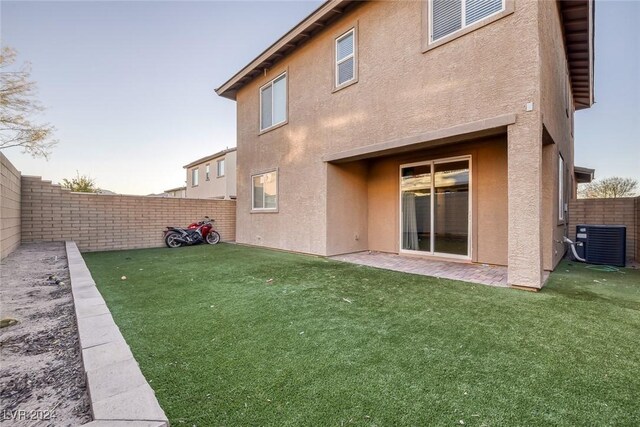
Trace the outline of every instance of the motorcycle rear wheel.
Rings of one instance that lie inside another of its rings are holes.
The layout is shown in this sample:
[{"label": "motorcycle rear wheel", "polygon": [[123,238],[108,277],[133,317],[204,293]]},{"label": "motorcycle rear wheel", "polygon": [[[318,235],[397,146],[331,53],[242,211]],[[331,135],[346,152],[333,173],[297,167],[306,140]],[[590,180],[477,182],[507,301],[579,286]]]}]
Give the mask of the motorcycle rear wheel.
[{"label": "motorcycle rear wheel", "polygon": [[167,247],[172,248],[176,248],[181,247],[183,243],[178,240],[180,238],[180,234],[176,232],[169,232],[165,237],[165,243]]},{"label": "motorcycle rear wheel", "polygon": [[212,231],[209,232],[206,237],[206,242],[209,244],[214,245],[220,242],[220,234],[217,232],[212,230]]}]

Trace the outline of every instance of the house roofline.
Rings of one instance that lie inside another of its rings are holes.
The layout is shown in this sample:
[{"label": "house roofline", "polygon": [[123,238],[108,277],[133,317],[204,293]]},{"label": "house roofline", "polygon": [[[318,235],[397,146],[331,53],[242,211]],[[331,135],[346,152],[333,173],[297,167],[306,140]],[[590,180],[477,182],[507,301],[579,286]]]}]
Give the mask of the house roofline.
[{"label": "house roofline", "polygon": [[594,75],[595,7],[595,0],[558,0],[563,30],[572,93],[576,111],[591,107],[594,102]]},{"label": "house roofline", "polygon": [[217,158],[232,152],[236,151],[237,147],[233,147],[233,148],[223,150],[214,154],[207,156],[204,157],[194,161],[182,167],[185,168],[189,168],[202,163],[213,160]]},{"label": "house roofline", "polygon": [[[591,107],[594,102],[594,46],[595,24],[595,0],[557,0],[560,10],[567,53],[573,98],[577,110]],[[341,15],[353,4],[362,3],[354,0],[327,0],[309,15],[218,88],[214,91],[221,96],[235,101],[238,90],[258,76],[268,70],[278,61],[291,53]]]},{"label": "house roofline", "polygon": [[574,175],[577,183],[588,183],[592,182],[595,176],[595,169],[588,168],[584,167],[574,166]]},{"label": "house roofline", "polygon": [[334,20],[344,13],[345,9],[351,5],[361,2],[351,0],[327,0],[298,24],[290,30],[232,77],[214,91],[220,96],[234,100],[239,89],[274,65],[278,60],[288,55]]},{"label": "house roofline", "polygon": [[167,193],[182,190],[186,190],[186,186],[181,186],[183,187],[178,187],[170,189],[164,190],[165,193]]}]

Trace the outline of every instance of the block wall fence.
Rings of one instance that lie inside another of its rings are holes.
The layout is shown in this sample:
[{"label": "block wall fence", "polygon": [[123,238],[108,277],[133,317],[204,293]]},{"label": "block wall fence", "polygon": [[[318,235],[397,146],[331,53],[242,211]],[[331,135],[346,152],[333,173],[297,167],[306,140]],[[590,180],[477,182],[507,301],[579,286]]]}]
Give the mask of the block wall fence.
[{"label": "block wall fence", "polygon": [[[236,233],[236,200],[221,200],[166,198],[142,196],[104,195],[71,192],[39,177],[23,176],[0,151],[0,258],[4,258],[19,246],[20,242],[57,241],[74,240],[81,251],[97,251],[155,247],[163,246],[162,231],[167,225],[186,225],[207,215],[216,220],[215,225],[224,241],[234,241]],[[627,258],[640,261],[640,197],[612,199],[575,199],[570,201],[569,236],[574,240],[576,224],[626,225],[627,229]]]},{"label": "block wall fence", "polygon": [[74,241],[82,252],[158,247],[164,246],[162,230],[167,226],[185,226],[206,216],[216,220],[214,225],[221,235],[223,241],[235,241],[235,200],[223,200],[170,198],[142,196],[112,195],[103,195],[87,193],[75,193],[37,177],[22,176],[22,199],[21,203],[22,233],[22,242],[53,241]]},{"label": "block wall fence", "polygon": [[576,226],[580,224],[603,225],[624,225],[627,227],[626,234],[626,254],[628,259],[634,259],[640,262],[640,197],[633,198],[599,199],[578,199],[570,201],[569,220],[569,234],[571,239],[574,240],[576,236]]},{"label": "block wall fence", "polygon": [[21,174],[0,151],[0,255],[0,259],[5,258],[19,246],[21,241],[21,204],[20,200],[21,188]]}]

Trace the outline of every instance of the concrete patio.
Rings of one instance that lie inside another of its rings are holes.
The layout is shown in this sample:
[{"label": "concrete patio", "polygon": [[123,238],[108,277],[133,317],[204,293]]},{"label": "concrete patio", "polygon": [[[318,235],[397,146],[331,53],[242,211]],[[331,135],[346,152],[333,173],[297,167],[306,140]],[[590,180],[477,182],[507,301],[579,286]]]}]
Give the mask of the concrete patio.
[{"label": "concrete patio", "polygon": [[507,267],[500,266],[428,259],[419,257],[368,251],[334,256],[330,259],[378,268],[391,270],[414,274],[457,280],[499,287],[507,287]]}]

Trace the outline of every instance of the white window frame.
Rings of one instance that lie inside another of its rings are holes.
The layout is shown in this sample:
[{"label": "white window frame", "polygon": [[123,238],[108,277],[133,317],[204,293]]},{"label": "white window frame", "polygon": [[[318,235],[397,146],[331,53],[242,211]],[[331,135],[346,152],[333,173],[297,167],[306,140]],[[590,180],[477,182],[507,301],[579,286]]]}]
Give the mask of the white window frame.
[{"label": "white window frame", "polygon": [[205,180],[208,181],[210,180],[210,165],[208,162],[205,166]]},{"label": "white window frame", "polygon": [[[334,83],[336,90],[350,84],[357,82],[357,38],[355,26],[335,39],[334,48],[334,69],[335,79]],[[353,36],[353,50],[352,54],[345,57],[338,61],[338,45],[341,40],[349,36],[351,33]],[[339,81],[339,65],[353,57],[353,76],[351,79],[341,83]]]},{"label": "white window frame", "polygon": [[191,170],[191,183],[192,187],[198,186],[199,184],[199,167],[197,167]]},{"label": "white window frame", "polygon": [[433,0],[428,0],[429,27],[428,44],[437,43],[466,29],[473,26],[501,13],[505,12],[506,8],[506,4],[507,0],[502,0],[502,5],[501,9],[491,14],[486,16],[479,20],[467,25],[466,22],[466,4],[465,0],[461,0],[461,28],[451,33],[445,35],[435,40],[433,38],[433,15]]},{"label": "white window frame", "polygon": [[[217,170],[216,170],[218,178],[226,176],[225,175],[225,170],[224,170],[226,165],[225,163],[225,159],[222,159],[217,161]],[[222,165],[222,173],[220,173],[221,168],[220,165]]]},{"label": "white window frame", "polygon": [[[259,88],[260,99],[259,110],[259,124],[260,132],[264,132],[273,128],[280,125],[287,123],[288,119],[288,73],[289,72],[285,71],[280,74]],[[273,86],[274,82],[283,76],[285,76],[285,115],[283,120],[273,124],[274,99],[275,99],[273,92]],[[262,103],[263,89],[269,86],[272,87],[271,107],[272,121],[271,125],[264,128],[262,126]]]},{"label": "white window frame", "polygon": [[565,170],[565,162],[562,155],[559,152],[558,157],[558,221],[564,221],[565,219]]},{"label": "white window frame", "polygon": [[[434,257],[467,260],[473,260],[473,248],[474,239],[473,232],[473,207],[474,203],[473,192],[473,159],[472,155],[463,155],[460,156],[423,161],[404,164],[399,165],[399,175],[398,188],[400,196],[398,202],[398,248],[400,254],[406,254],[417,255],[427,257]],[[467,254],[463,255],[435,252],[435,233],[431,233],[430,251],[422,251],[403,249],[402,246],[403,220],[402,209],[402,172],[404,168],[415,166],[430,165],[432,177],[431,181],[430,230],[434,230],[435,222],[435,205],[433,197],[435,193],[435,177],[434,172],[436,164],[456,162],[455,161],[465,160],[468,161],[469,169],[468,215],[468,223]]]},{"label": "white window frame", "polygon": [[[279,174],[277,169],[273,169],[251,175],[250,180],[251,178],[250,186],[251,184],[251,212],[277,212],[279,205]],[[265,206],[264,191],[263,193],[263,208],[256,208],[254,204],[255,202],[254,194],[255,192],[254,182],[254,178],[271,174],[269,173],[274,173],[276,182],[275,207],[269,208],[264,207]]]}]

